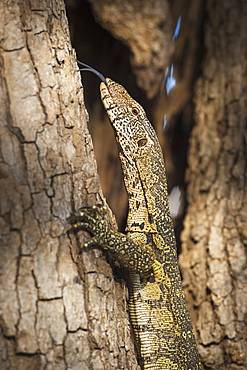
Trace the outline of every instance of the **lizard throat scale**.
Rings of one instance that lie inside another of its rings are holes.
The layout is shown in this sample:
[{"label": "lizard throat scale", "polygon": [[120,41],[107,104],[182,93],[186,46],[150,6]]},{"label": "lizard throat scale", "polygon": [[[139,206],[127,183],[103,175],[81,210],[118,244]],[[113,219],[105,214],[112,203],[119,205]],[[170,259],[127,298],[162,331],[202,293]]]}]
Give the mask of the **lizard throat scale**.
[{"label": "lizard throat scale", "polygon": [[102,81],[100,85],[101,99],[115,133],[129,205],[126,234],[112,231],[109,227],[100,208],[83,209],[74,221],[73,229],[82,229],[87,231],[94,237],[87,244],[97,244],[102,248],[110,251],[126,270],[126,278],[129,290],[129,311],[137,349],[139,363],[142,369],[147,370],[163,369],[194,370],[202,369],[194,337],[191,321],[186,304],[178,266],[176,244],[169,208],[166,175],[162,152],[156,134],[141,105],[135,101],[121,85],[104,76],[89,66],[79,62],[84,67],[82,70],[90,71],[98,75]]}]

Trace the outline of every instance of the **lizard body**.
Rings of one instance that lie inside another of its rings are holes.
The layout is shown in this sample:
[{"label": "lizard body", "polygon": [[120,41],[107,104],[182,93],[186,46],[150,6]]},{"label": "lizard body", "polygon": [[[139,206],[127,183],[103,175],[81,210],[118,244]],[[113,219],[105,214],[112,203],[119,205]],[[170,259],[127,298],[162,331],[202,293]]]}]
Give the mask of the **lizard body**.
[{"label": "lizard body", "polygon": [[147,370],[163,369],[200,370],[201,366],[197,350],[190,318],[186,304],[181,282],[180,273],[178,268],[176,244],[169,208],[167,189],[166,174],[162,152],[155,132],[147,118],[144,110],[127,92],[121,85],[108,78],[101,80],[100,89],[102,101],[115,132],[125,185],[128,195],[129,209],[127,222],[126,235],[111,230],[104,219],[102,210],[95,207],[87,210],[83,209],[74,223],[74,228],[86,230],[92,234],[93,238],[87,244],[96,244],[110,251],[114,256],[127,271],[127,279],[129,290],[129,311],[136,342],[139,361],[142,369]]}]

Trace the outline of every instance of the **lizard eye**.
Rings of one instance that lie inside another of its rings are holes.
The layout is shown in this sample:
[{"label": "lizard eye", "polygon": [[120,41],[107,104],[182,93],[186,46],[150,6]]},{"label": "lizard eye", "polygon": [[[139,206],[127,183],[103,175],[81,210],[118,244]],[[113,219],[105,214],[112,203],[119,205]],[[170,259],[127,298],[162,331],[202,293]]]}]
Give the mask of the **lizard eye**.
[{"label": "lizard eye", "polygon": [[148,138],[143,138],[137,141],[138,147],[142,147],[146,145],[148,140],[146,139]]},{"label": "lizard eye", "polygon": [[137,115],[141,112],[140,111],[137,107],[133,107],[132,109],[132,113],[135,115]]}]

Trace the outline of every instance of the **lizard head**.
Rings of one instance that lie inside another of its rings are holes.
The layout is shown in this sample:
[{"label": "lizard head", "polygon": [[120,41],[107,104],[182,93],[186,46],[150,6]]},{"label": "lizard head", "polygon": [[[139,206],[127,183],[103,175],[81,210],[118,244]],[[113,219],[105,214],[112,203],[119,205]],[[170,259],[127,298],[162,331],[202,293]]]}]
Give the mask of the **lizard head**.
[{"label": "lizard head", "polygon": [[156,146],[157,140],[154,130],[147,118],[144,110],[140,104],[131,97],[123,86],[108,78],[106,78],[106,82],[102,82],[100,85],[101,98],[111,123],[115,131],[117,141],[119,145],[119,150],[121,154],[127,158],[129,163],[138,161],[138,158],[145,156],[149,156],[153,146]]},{"label": "lizard head", "polygon": [[116,137],[119,147],[119,154],[122,163],[124,157],[128,160],[129,164],[133,164],[140,158],[150,156],[152,148],[156,151],[159,146],[157,138],[154,130],[147,118],[144,110],[141,105],[134,100],[128,93],[124,87],[109,78],[105,78],[102,74],[90,66],[77,60],[77,61],[83,68],[79,71],[88,71],[93,73],[99,77],[102,81],[100,85],[101,99],[105,108],[111,123],[115,131]]},{"label": "lizard head", "polygon": [[93,73],[99,77],[102,81],[100,85],[101,99],[105,108],[116,135],[116,139],[119,145],[119,154],[122,163],[124,157],[128,160],[129,164],[134,164],[138,158],[148,156],[149,156],[153,146],[156,151],[157,149],[157,138],[154,130],[147,118],[144,110],[141,105],[134,100],[128,93],[124,87],[109,78],[105,78],[102,74],[90,66],[77,60],[77,62],[84,67],[78,70],[83,71],[88,71]]}]

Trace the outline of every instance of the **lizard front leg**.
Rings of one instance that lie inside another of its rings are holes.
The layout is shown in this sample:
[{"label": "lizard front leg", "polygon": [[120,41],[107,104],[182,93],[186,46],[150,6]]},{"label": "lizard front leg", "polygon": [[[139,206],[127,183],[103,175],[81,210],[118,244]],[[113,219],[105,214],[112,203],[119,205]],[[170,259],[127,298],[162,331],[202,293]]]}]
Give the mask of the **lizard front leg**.
[{"label": "lizard front leg", "polygon": [[139,273],[145,273],[153,269],[155,262],[153,250],[150,245],[139,245],[122,233],[113,231],[109,226],[105,218],[106,212],[106,208],[101,206],[94,206],[92,207],[85,207],[80,209],[78,216],[74,216],[71,221],[72,227],[75,231],[82,230],[87,231],[93,238],[83,245],[86,248],[90,246],[96,245],[111,252],[121,265],[124,268],[130,269]]}]

